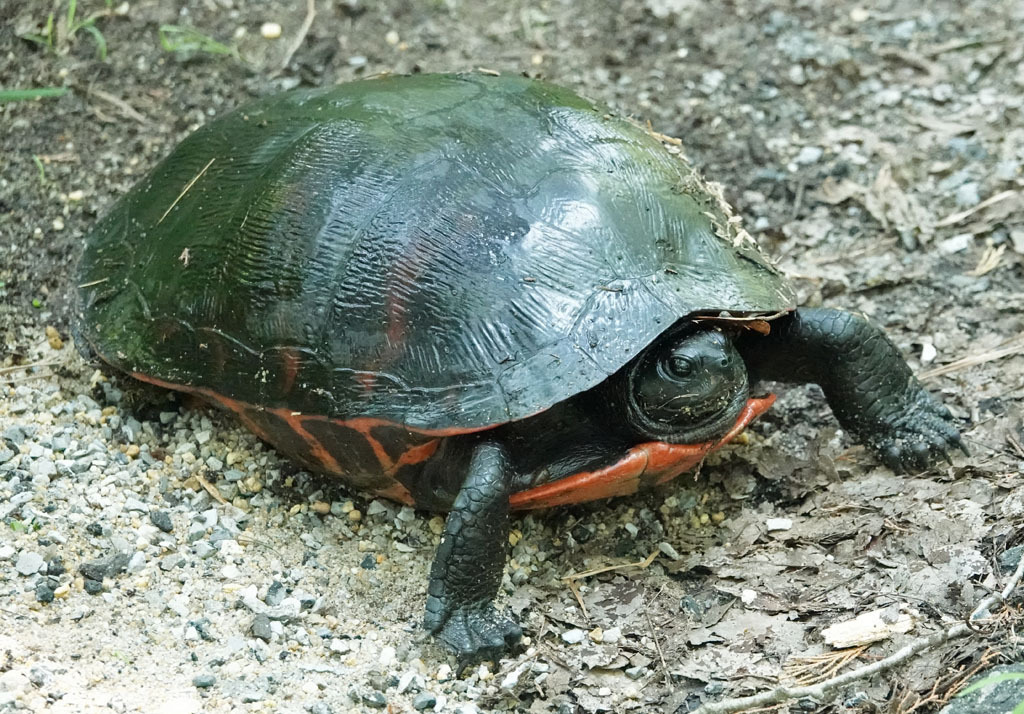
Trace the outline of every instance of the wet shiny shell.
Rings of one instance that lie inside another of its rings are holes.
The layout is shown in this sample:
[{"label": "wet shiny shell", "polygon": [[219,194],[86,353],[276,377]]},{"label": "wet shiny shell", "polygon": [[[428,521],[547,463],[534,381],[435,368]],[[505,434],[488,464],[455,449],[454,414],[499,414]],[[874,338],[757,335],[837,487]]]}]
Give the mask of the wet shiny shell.
[{"label": "wet shiny shell", "polygon": [[81,332],[104,359],[127,371],[252,404],[335,418],[368,417],[437,432],[470,431],[535,414],[604,380],[677,321],[695,312],[773,313],[794,306],[790,286],[729,221],[728,210],[684,162],[644,129],[556,86],[521,78],[468,74],[381,77],[322,89],[293,91],[261,100],[214,120],[184,140],[152,173],[120,201],[89,237],[80,270]]}]

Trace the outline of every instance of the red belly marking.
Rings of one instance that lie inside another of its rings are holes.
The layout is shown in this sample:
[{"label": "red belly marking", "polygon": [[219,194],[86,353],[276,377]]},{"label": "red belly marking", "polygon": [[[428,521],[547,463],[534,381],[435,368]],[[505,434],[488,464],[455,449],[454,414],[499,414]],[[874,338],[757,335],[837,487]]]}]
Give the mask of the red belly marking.
[{"label": "red belly marking", "polygon": [[606,467],[589,472],[584,472],[514,494],[509,498],[512,509],[534,509],[578,503],[631,494],[644,485],[663,484],[699,464],[708,453],[733,439],[754,419],[768,409],[776,399],[773,394],[763,398],[750,399],[729,432],[719,440],[695,445],[658,442],[641,443],[630,449],[622,459]]}]

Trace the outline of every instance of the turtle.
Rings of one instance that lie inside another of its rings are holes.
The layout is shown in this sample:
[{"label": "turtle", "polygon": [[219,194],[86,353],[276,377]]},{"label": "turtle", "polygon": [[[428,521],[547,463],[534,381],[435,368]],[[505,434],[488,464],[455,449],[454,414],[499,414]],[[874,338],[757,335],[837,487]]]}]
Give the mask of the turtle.
[{"label": "turtle", "polygon": [[429,575],[423,628],[465,660],[502,653],[521,639],[521,625],[495,606],[507,555],[510,512],[607,498],[666,483],[730,439],[772,404],[773,394],[755,395],[759,381],[818,384],[840,425],[896,471],[922,470],[964,445],[950,411],[922,387],[892,341],[863,314],[838,309],[798,306],[791,283],[759,249],[714,185],[687,163],[671,140],[565,88],[522,76],[471,73],[384,75],[324,88],[300,88],[256,100],[195,130],[118,202],[87,237],[79,269],[78,329],[85,343],[107,363],[135,378],[199,396],[234,413],[257,435],[303,467],[339,479],[359,490],[448,515]]}]

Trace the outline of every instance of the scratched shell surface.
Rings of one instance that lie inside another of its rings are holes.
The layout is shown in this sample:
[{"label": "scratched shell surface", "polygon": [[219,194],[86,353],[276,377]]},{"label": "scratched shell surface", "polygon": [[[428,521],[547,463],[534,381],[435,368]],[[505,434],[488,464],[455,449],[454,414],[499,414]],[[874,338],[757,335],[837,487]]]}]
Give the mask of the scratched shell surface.
[{"label": "scratched shell surface", "polygon": [[292,91],[255,102],[209,123],[187,138],[105,216],[88,239],[79,274],[81,333],[107,361],[126,371],[256,404],[340,418],[375,417],[425,430],[472,430],[529,416],[601,382],[683,317],[699,311],[776,312],[794,307],[790,286],[751,244],[736,236],[726,210],[688,166],[645,130],[565,90],[523,78],[468,74],[381,77],[322,89]]}]

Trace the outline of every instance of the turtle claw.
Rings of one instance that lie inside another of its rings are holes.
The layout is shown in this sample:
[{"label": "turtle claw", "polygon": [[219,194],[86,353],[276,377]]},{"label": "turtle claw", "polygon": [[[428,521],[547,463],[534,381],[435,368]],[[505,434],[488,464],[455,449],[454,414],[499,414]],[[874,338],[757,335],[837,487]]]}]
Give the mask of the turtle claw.
[{"label": "turtle claw", "polygon": [[518,643],[522,635],[521,627],[512,619],[502,615],[488,602],[455,609],[442,618],[428,616],[424,626],[430,635],[434,635],[451,651],[458,657],[459,672],[474,662],[499,656],[504,652]]},{"label": "turtle claw", "polygon": [[950,451],[957,450],[969,456],[960,434],[953,424],[953,417],[947,408],[920,387],[901,409],[892,410],[869,441],[883,463],[897,473],[925,471],[941,459],[952,465]]}]

